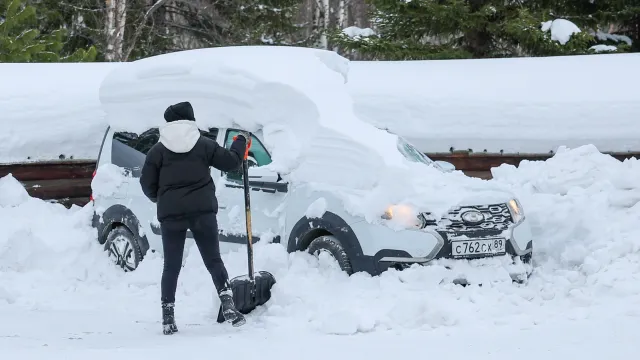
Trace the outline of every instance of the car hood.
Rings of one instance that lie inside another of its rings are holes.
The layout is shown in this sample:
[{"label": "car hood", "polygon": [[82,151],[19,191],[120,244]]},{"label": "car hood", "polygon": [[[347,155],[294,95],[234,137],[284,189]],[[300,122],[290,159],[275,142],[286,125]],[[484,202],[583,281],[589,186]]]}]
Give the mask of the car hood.
[{"label": "car hood", "polygon": [[506,203],[515,198],[515,195],[509,191],[493,190],[483,190],[476,193],[472,195],[462,198],[458,203],[459,206],[489,205],[504,203]]}]

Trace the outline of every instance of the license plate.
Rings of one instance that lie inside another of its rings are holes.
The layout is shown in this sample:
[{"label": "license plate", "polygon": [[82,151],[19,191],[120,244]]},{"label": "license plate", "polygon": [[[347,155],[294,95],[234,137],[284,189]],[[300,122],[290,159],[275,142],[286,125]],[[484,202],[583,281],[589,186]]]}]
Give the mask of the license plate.
[{"label": "license plate", "polygon": [[481,240],[474,240],[452,241],[452,256],[457,257],[463,257],[479,255],[495,255],[504,253],[505,251],[506,239],[483,239]]}]

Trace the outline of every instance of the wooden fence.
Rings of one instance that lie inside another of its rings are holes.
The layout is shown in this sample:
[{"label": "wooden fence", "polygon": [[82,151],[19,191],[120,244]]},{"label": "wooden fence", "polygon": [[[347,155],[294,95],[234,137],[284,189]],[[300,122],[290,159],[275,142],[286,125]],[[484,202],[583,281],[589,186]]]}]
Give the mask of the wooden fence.
[{"label": "wooden fence", "polygon": [[89,160],[62,160],[60,161],[51,161],[0,165],[0,178],[10,174],[23,184],[30,195],[37,198],[59,202],[68,207],[74,204],[82,206],[88,203],[91,192],[91,181],[93,172],[95,169],[95,161]]},{"label": "wooden fence", "polygon": [[[88,203],[91,193],[91,183],[92,175],[95,169],[95,160],[63,160],[57,161],[38,162],[0,165],[0,178],[10,173],[23,184],[30,195],[37,198],[58,202],[67,206],[76,205],[83,206]],[[494,154],[459,152],[453,153],[441,153],[427,154],[431,159],[450,162],[459,170],[470,176],[486,179],[491,179],[490,169],[505,164],[518,166],[522,160],[543,161],[550,158],[553,154]],[[616,153],[609,154],[621,161],[632,157],[640,158],[640,152]]]}]

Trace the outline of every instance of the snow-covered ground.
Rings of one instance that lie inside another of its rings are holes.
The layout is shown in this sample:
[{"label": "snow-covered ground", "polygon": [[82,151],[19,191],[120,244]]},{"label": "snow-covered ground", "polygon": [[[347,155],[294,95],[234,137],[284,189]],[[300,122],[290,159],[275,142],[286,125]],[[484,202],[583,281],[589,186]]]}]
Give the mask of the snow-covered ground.
[{"label": "snow-covered ground", "polygon": [[[348,88],[355,101],[356,110],[363,119],[407,137],[424,152],[447,152],[451,148],[495,152],[531,152],[546,153],[563,145],[572,146],[594,144],[602,151],[640,151],[640,128],[636,124],[640,116],[640,98],[629,84],[640,82],[640,69],[634,65],[640,61],[639,54],[604,54],[598,55],[563,57],[474,60],[391,62],[353,62],[349,63]],[[5,131],[0,134],[0,163],[19,161],[58,159],[62,153],[67,157],[95,159],[106,127],[98,96],[100,81],[118,64],[101,63],[97,64],[0,64],[0,107],[3,111],[0,123]]]},{"label": "snow-covered ground", "polygon": [[[15,180],[7,176],[0,181],[0,348],[6,359],[85,358],[101,359],[137,356],[156,359],[227,357],[289,359],[303,357],[313,359],[364,357],[376,359],[420,355],[458,359],[535,359],[596,358],[629,359],[637,355],[637,324],[640,317],[640,210],[639,161],[620,162],[597,151],[593,146],[561,151],[547,162],[525,162],[517,169],[508,165],[494,169],[494,182],[510,187],[519,197],[534,228],[535,271],[528,284],[519,286],[501,280],[502,274],[483,269],[496,282],[482,286],[460,287],[446,281],[455,271],[438,266],[416,267],[400,272],[391,270],[376,278],[359,273],[349,278],[327,259],[316,259],[303,253],[289,254],[278,244],[256,244],[256,269],[272,271],[277,280],[271,301],[248,317],[248,325],[238,329],[214,323],[218,304],[212,295],[213,287],[197,251],[191,251],[179,281],[176,315],[181,332],[171,337],[162,336],[160,323],[159,288],[162,260],[150,253],[134,273],[122,273],[110,264],[95,239],[96,234],[90,226],[91,206],[69,209],[29,197]],[[246,255],[243,251],[223,256],[232,277],[246,272]],[[458,270],[463,271],[474,264],[461,264]]]}]

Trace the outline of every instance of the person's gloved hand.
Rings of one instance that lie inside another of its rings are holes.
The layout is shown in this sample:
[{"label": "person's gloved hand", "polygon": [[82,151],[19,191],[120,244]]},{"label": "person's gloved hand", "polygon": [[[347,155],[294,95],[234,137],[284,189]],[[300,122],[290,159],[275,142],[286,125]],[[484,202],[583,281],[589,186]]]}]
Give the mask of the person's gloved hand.
[{"label": "person's gloved hand", "polygon": [[248,132],[243,131],[239,131],[235,137],[234,138],[235,141],[240,136],[244,138],[246,142],[250,142],[249,141],[251,137],[251,134]]},{"label": "person's gloved hand", "polygon": [[245,148],[244,159],[247,159],[248,157],[249,150],[251,146],[251,134],[247,132],[241,131],[240,131],[232,138],[235,142],[239,137],[243,137],[245,140]]}]

